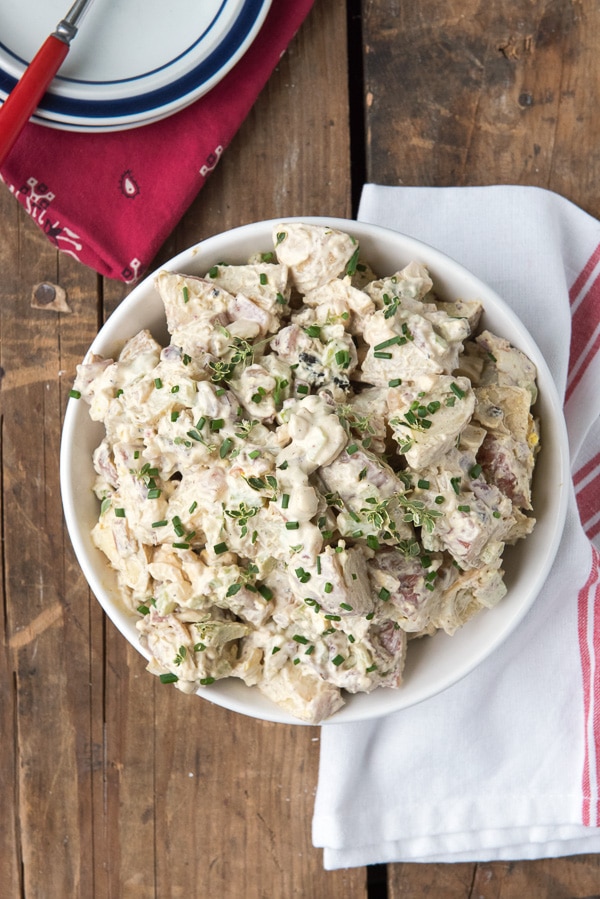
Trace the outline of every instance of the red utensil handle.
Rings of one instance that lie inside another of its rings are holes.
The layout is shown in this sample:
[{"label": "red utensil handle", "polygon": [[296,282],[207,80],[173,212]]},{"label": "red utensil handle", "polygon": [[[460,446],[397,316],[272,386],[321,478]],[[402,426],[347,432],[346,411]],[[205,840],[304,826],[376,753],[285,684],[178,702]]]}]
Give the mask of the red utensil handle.
[{"label": "red utensil handle", "polygon": [[69,51],[69,44],[51,34],[41,46],[23,75],[9,95],[0,109],[0,166],[4,161],[21,131],[39,104],[41,99]]}]

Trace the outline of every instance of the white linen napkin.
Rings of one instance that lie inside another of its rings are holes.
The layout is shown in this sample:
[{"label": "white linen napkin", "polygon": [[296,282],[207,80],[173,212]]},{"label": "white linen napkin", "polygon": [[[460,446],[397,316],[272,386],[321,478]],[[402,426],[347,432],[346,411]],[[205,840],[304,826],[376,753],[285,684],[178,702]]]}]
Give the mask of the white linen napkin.
[{"label": "white linen napkin", "polygon": [[324,726],[321,730],[321,759],[313,822],[313,845],[323,848],[326,869],[390,862],[440,862],[532,859],[600,851],[600,356],[600,223],[560,196],[538,188],[511,186],[460,188],[402,188],[365,185],[358,218],[410,234],[448,253],[492,286],[512,306],[536,340],[547,361],[564,402],[570,443],[573,483],[565,531],[556,562],[536,603],[516,632],[475,671],[437,697],[377,721]]}]

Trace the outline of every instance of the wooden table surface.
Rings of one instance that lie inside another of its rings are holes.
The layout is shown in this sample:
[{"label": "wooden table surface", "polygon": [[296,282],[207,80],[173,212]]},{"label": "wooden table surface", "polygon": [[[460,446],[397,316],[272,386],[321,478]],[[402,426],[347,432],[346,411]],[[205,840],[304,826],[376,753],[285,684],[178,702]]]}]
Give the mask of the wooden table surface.
[{"label": "wooden table surface", "polygon": [[[207,897],[211,899],[364,899],[379,896],[508,899],[592,897],[600,894],[598,855],[535,862],[441,865],[396,864],[381,868],[324,872],[321,853],[311,845],[311,819],[318,771],[319,729],[258,722],[165,687],[146,672],[143,658],[120,637],[86,587],[63,524],[57,472],[61,421],[75,368],[102,321],[126,295],[125,285],[101,278],[69,257],[58,254],[5,188],[0,191],[0,360],[2,627],[0,723],[2,738],[0,848],[1,895],[10,899],[51,899],[115,897]],[[353,216],[364,181],[398,185],[475,185],[510,182],[551,188],[600,218],[600,5],[594,0],[315,0],[315,6],[204,189],[160,252],[157,264],[203,237],[249,221],[289,215]],[[56,283],[66,291],[69,312],[62,312],[31,296],[39,282]]]}]

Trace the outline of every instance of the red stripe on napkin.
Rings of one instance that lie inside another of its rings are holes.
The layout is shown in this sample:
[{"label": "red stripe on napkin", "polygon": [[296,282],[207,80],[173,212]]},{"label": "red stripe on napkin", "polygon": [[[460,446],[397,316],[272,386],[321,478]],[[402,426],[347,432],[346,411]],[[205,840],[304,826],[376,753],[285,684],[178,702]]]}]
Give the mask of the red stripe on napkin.
[{"label": "red stripe on napkin", "polygon": [[55,246],[103,275],[128,282],[137,281],[200,190],[249,111],[313,4],[313,0],[274,0],[261,30],[241,60],[209,93],[181,111],[161,121],[125,131],[106,133],[75,133],[28,123],[1,170],[2,180]]},{"label": "red stripe on napkin", "polygon": [[569,296],[571,305],[575,303],[584,286],[589,279],[593,271],[600,261],[600,243],[591,255],[588,261],[573,284],[569,292]]},{"label": "red stripe on napkin", "polygon": [[600,466],[600,452],[585,463],[581,468],[577,470],[573,476],[573,481],[576,486],[582,483],[582,481],[587,480],[592,473]]},{"label": "red stripe on napkin", "polygon": [[[583,793],[582,822],[588,826],[600,826],[599,790],[600,778],[600,553],[592,546],[592,564],[588,579],[578,594],[578,630],[583,683],[585,734],[585,752],[582,782]],[[598,245],[570,289],[569,294],[572,317],[572,330],[569,361],[569,371],[565,401],[569,401],[597,356],[600,346],[600,245]],[[600,451],[574,472],[573,480],[580,519],[588,538],[592,539],[600,530]]]},{"label": "red stripe on napkin", "polygon": [[572,329],[569,362],[569,372],[565,397],[565,402],[568,402],[600,350],[600,272],[591,280],[600,263],[600,244],[592,254],[569,292],[572,316]]},{"label": "red stripe on napkin", "polygon": [[587,826],[598,826],[600,822],[598,795],[598,786],[600,779],[600,662],[595,650],[600,647],[600,553],[592,546],[592,569],[586,583],[579,593],[578,600],[578,629],[583,683],[585,732],[585,752],[582,785],[583,792],[582,823]]},{"label": "red stripe on napkin", "polygon": [[600,452],[593,457],[580,469],[575,474],[573,479],[580,518],[585,531],[590,539],[600,530]]}]

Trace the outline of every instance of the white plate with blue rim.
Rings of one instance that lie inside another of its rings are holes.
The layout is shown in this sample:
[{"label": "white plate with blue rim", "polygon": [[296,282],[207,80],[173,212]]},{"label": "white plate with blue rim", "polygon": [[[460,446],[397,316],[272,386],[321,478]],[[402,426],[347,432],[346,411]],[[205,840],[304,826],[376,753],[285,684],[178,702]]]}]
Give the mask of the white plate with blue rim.
[{"label": "white plate with blue rim", "polygon": [[[32,120],[47,126],[74,131],[111,131],[134,127],[159,120],[180,110],[211,90],[246,53],[263,24],[273,0],[102,0],[95,0],[85,17],[63,65]],[[69,0],[4,0],[0,9],[0,98],[5,99],[39,47],[67,12]]]}]

